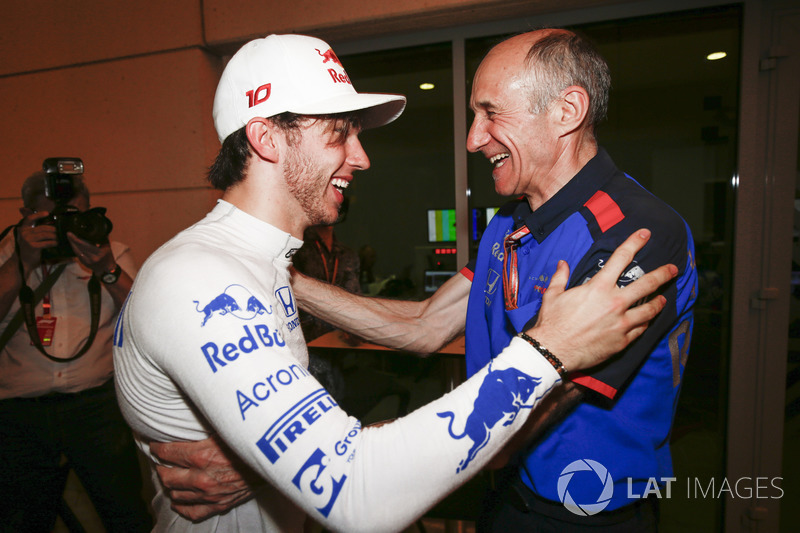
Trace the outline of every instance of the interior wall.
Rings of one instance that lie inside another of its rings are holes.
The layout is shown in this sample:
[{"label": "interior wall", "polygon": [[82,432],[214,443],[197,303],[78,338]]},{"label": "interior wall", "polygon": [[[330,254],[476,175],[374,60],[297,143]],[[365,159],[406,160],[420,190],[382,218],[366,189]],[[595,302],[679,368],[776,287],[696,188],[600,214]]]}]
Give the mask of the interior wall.
[{"label": "interior wall", "polygon": [[385,36],[393,33],[436,29],[556,11],[561,11],[621,3],[626,0],[561,0],[557,3],[550,0],[407,0],[400,2],[393,0],[373,0],[369,2],[358,0],[296,0],[289,2],[270,0],[240,0],[234,3],[224,0],[203,0],[207,44],[224,48],[228,43],[240,43],[242,38],[250,38],[269,33],[311,33],[329,41],[339,43],[350,40]]},{"label": "interior wall", "polygon": [[84,160],[86,180],[95,206],[106,206],[114,227],[111,237],[130,245],[139,262],[180,229],[203,216],[216,197],[204,184],[203,173],[219,148],[210,115],[213,93],[221,66],[221,59],[203,50],[200,6],[193,0],[110,3],[93,0],[68,3],[45,0],[7,4],[0,22],[0,98],[4,102],[0,110],[0,141],[6,161],[0,187],[0,225],[4,227],[19,220],[20,185],[48,157],[79,157]]}]

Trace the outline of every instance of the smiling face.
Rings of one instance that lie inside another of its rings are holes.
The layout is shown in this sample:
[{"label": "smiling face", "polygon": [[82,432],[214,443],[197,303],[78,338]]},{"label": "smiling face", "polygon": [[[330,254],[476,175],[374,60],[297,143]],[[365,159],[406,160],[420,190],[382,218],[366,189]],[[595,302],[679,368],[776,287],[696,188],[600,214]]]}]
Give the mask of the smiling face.
[{"label": "smiling face", "polygon": [[343,193],[353,179],[353,171],[369,169],[369,160],[358,138],[359,127],[342,119],[312,119],[306,124],[301,125],[283,163],[283,170],[288,190],[296,201],[306,219],[308,225],[332,224],[337,220],[344,197]]},{"label": "smiling face", "polygon": [[547,187],[548,175],[556,162],[558,149],[558,133],[554,130],[548,108],[537,114],[531,113],[530,92],[523,77],[523,62],[530,45],[539,38],[534,34],[525,34],[503,42],[492,50],[481,64],[475,76],[470,104],[475,115],[467,140],[467,147],[470,152],[481,152],[493,165],[492,175],[497,193],[505,196],[523,194],[530,196]]}]

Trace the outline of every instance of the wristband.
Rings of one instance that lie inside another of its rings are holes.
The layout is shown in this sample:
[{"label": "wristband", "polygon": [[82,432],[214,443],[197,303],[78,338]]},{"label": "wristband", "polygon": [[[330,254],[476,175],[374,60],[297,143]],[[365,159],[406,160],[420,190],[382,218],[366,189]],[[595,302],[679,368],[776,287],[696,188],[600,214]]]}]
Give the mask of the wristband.
[{"label": "wristband", "polygon": [[535,339],[531,337],[524,332],[520,332],[518,336],[533,346],[554,368],[558,372],[559,376],[563,378],[568,372],[561,361],[551,352],[545,348]]}]

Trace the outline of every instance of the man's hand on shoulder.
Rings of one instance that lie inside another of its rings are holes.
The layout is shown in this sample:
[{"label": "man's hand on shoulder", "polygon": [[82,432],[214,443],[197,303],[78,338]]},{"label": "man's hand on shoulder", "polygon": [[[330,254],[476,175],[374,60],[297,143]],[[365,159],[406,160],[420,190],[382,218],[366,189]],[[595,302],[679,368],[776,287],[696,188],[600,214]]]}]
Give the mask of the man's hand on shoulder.
[{"label": "man's hand on shoulder", "polygon": [[527,333],[559,358],[568,371],[592,367],[621,351],[644,332],[653,318],[662,310],[667,300],[659,294],[642,305],[634,306],[642,299],[652,294],[675,277],[678,271],[674,265],[665,265],[645,275],[633,283],[623,288],[617,286],[618,278],[631,262],[634,256],[649,240],[650,232],[644,229],[636,232],[617,248],[601,271],[585,284],[565,290],[569,275],[569,267],[561,261],[544,296],[537,324]]},{"label": "man's hand on shoulder", "polygon": [[262,481],[222,443],[218,437],[213,436],[201,441],[164,443],[150,442],[150,452],[163,464],[157,466],[157,474],[172,503],[172,509],[187,519],[198,522],[214,515],[223,513],[253,497],[258,486]]}]

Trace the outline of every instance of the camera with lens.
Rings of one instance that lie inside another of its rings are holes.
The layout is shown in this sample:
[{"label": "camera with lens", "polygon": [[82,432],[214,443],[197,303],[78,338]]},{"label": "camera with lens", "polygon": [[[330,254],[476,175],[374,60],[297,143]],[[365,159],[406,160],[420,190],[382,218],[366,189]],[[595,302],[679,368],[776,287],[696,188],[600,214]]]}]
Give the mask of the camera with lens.
[{"label": "camera with lens", "polygon": [[105,216],[106,208],[98,207],[82,211],[68,203],[77,195],[76,178],[83,174],[84,168],[82,160],[78,158],[49,158],[44,160],[43,167],[45,174],[45,196],[55,202],[55,207],[49,216],[38,220],[36,224],[49,224],[56,227],[58,245],[42,251],[43,260],[58,260],[76,256],[67,238],[67,233],[71,232],[80,239],[99,245],[108,243],[108,237],[113,227],[111,221]]}]

